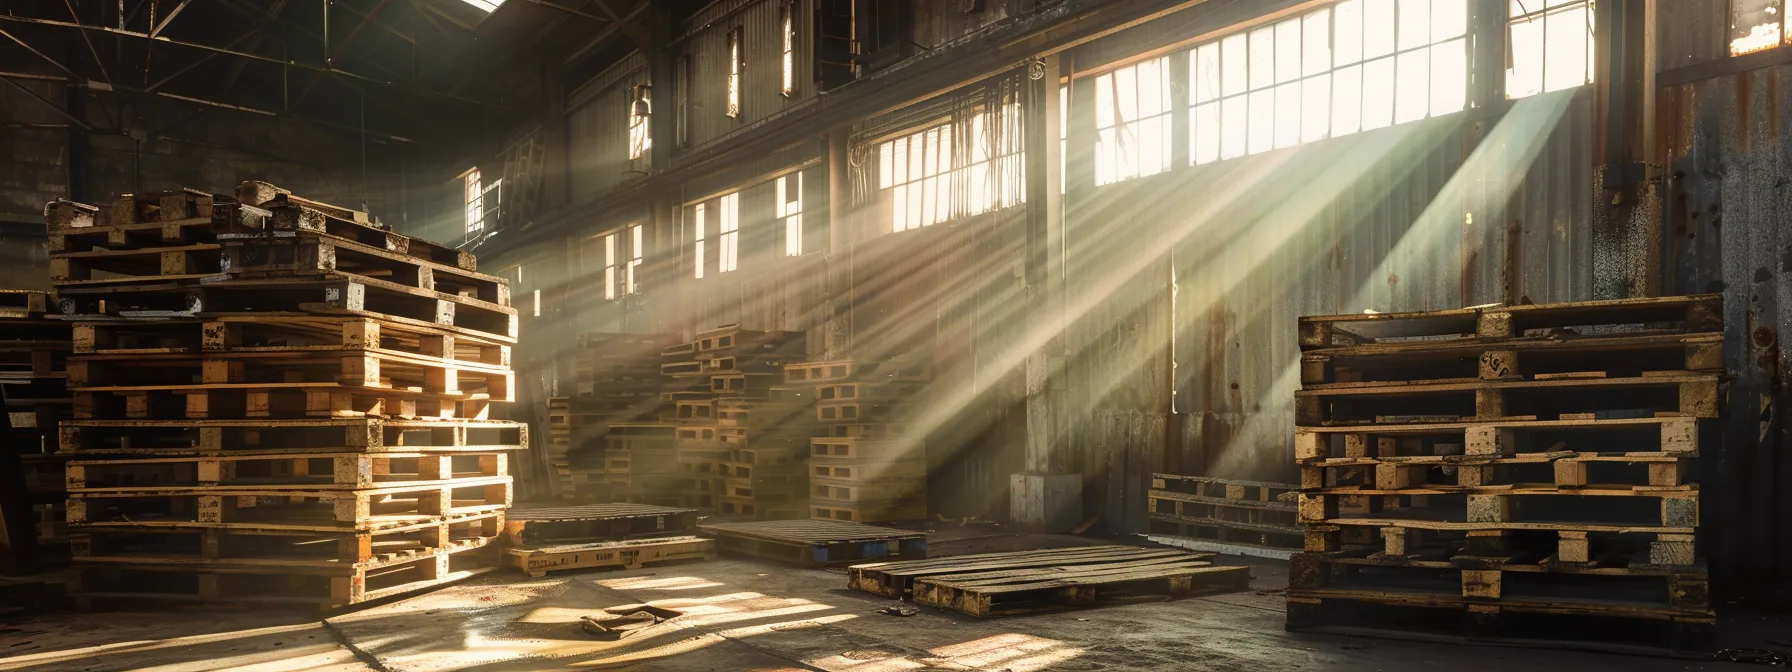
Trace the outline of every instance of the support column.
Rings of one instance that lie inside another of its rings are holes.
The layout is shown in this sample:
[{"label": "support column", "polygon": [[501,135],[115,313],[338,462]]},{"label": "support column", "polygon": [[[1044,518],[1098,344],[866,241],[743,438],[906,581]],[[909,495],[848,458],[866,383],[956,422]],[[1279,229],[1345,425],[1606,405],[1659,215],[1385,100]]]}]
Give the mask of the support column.
[{"label": "support column", "polygon": [[1025,246],[1028,340],[1044,339],[1038,348],[1026,355],[1024,368],[1026,427],[1022,473],[1011,475],[1010,522],[1019,528],[1047,532],[1068,532],[1082,521],[1082,475],[1074,471],[1065,444],[1065,357],[1063,352],[1065,271],[1064,211],[1062,197],[1059,90],[1062,71],[1060,57],[1053,55],[1028,66],[1023,104],[1027,202]]},{"label": "support column", "polygon": [[853,248],[858,237],[853,223],[848,154],[851,130],[845,126],[828,131],[826,149],[827,234],[825,261],[828,300],[825,304],[823,319],[826,325],[822,356],[828,359],[842,358],[850,348],[852,339],[853,271]]},{"label": "support column", "polygon": [[1657,295],[1660,291],[1661,209],[1658,172],[1647,164],[1646,130],[1653,127],[1654,110],[1644,104],[1654,98],[1647,90],[1653,86],[1654,63],[1645,57],[1654,50],[1647,40],[1654,32],[1646,30],[1645,3],[1599,3],[1595,10],[1595,105],[1596,115],[1594,184],[1596,200],[1592,205],[1593,247],[1593,298],[1606,299]]}]

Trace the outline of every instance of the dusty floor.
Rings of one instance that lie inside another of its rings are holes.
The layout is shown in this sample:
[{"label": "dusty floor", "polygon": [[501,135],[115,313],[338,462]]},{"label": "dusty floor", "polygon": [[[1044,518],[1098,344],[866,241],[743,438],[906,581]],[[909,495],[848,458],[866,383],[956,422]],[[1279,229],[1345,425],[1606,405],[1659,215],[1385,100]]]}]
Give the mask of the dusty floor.
[{"label": "dusty floor", "polygon": [[[216,670],[361,672],[366,671],[597,669],[675,671],[817,670],[865,672],[920,670],[1254,670],[1505,670],[1521,668],[1592,670],[1746,670],[1758,666],[1580,652],[1411,642],[1284,632],[1280,587],[1287,577],[1275,561],[1253,561],[1253,592],[983,621],[926,609],[909,618],[874,613],[888,601],[846,590],[843,571],[795,569],[739,559],[631,571],[574,573],[530,580],[515,574],[496,574],[420,596],[318,621],[297,615],[258,612],[177,614],[138,612],[40,615],[0,626],[0,670],[155,670],[161,672]],[[599,642],[580,631],[578,617],[601,608],[644,602],[687,611],[687,616],[619,642]],[[1092,543],[1079,538],[994,536],[933,542],[935,554]]]}]

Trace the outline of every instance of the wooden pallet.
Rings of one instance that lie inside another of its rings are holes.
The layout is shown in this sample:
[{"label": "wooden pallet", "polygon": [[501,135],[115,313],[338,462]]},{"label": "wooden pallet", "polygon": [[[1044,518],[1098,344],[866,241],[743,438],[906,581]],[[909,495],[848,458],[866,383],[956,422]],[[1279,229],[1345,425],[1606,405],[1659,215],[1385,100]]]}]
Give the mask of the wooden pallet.
[{"label": "wooden pallet", "polygon": [[1297,524],[1294,497],[1297,485],[1164,474],[1153,474],[1153,489],[1147,493],[1153,532],[1231,544],[1240,544],[1264,548],[1297,549],[1302,547],[1304,536]]},{"label": "wooden pallet", "polygon": [[923,497],[904,499],[853,501],[812,497],[809,502],[810,518],[817,520],[867,523],[872,522],[883,522],[888,523],[927,520],[927,507]]},{"label": "wooden pallet", "polygon": [[595,539],[618,540],[681,534],[688,534],[695,524],[697,513],[696,509],[648,506],[623,503],[516,508],[509,510],[505,528],[506,539],[513,544],[537,544]]},{"label": "wooden pallet", "polygon": [[1391,557],[1417,556],[1441,546],[1451,549],[1444,555],[1463,555],[1479,557],[1547,557],[1552,565],[1580,567],[1623,565],[1645,557],[1647,564],[1663,566],[1689,566],[1696,563],[1694,528],[1656,528],[1620,525],[1523,524],[1479,525],[1459,523],[1437,523],[1420,520],[1365,521],[1362,525],[1320,524],[1305,527],[1304,550],[1330,553],[1364,549]]},{"label": "wooden pallet", "polygon": [[257,451],[272,453],[323,452],[392,452],[433,451],[486,452],[515,450],[528,445],[527,426],[517,422],[446,419],[399,420],[375,418],[291,420],[75,420],[64,422],[59,429],[59,450],[64,453],[174,455],[218,454]]},{"label": "wooden pallet", "polygon": [[217,276],[223,272],[221,266],[221,247],[215,243],[199,243],[174,247],[166,247],[53,253],[49,261],[51,283],[59,288],[96,284],[114,285],[127,282],[193,280]]},{"label": "wooden pallet", "polygon": [[193,317],[203,313],[239,313],[283,311],[378,318],[401,323],[452,327],[480,337],[515,342],[517,315],[515,308],[475,298],[409,286],[385,280],[334,272],[327,272],[305,277],[239,278],[226,275],[208,276],[205,283],[185,282],[98,281],[59,290],[61,310],[67,315],[111,315],[125,317]]},{"label": "wooden pallet", "polygon": [[[94,405],[77,405],[82,417],[97,417],[103,398],[141,397],[155,393],[178,397],[219,392],[248,395],[246,411],[273,411],[266,395],[278,390],[297,391],[301,400],[306,392],[316,391],[321,401],[288,408],[316,415],[338,410],[366,414],[366,409],[321,403],[333,392],[379,397],[415,397],[440,401],[513,401],[514,374],[509,367],[436,359],[397,351],[302,352],[209,353],[205,355],[83,355],[68,362],[68,387],[78,395],[87,392]],[[385,410],[392,415],[418,415],[414,402]],[[479,417],[483,411],[483,402],[464,409],[457,417]],[[124,408],[125,417],[148,417],[149,407]],[[184,417],[204,417],[211,408],[200,402]]]},{"label": "wooden pallet", "polygon": [[1592,301],[1537,305],[1504,306],[1423,312],[1337,315],[1305,317],[1299,319],[1299,343],[1303,349],[1350,346],[1375,343],[1384,344],[1523,337],[1531,332],[1570,329],[1586,334],[1700,333],[1722,331],[1722,296],[1718,294]]},{"label": "wooden pallet", "polygon": [[1442,383],[1337,385],[1296,391],[1296,424],[1304,426],[1352,424],[1409,424],[1417,420],[1450,423],[1457,420],[1546,419],[1590,413],[1612,417],[1649,416],[1664,412],[1703,418],[1718,417],[1718,374],[1666,371],[1629,378],[1574,378],[1549,380],[1473,381]]},{"label": "wooden pallet", "polygon": [[926,557],[926,536],[921,533],[841,521],[797,520],[699,524],[698,532],[716,539],[720,551],[798,564],[820,566],[888,559],[917,559]]},{"label": "wooden pallet", "polygon": [[0,289],[0,319],[11,320],[32,320],[40,318],[52,309],[56,304],[52,296],[47,292],[36,290],[10,289]]},{"label": "wooden pallet", "polygon": [[786,364],[785,369],[785,384],[814,384],[844,381],[885,382],[925,382],[931,378],[931,371],[927,366],[919,364],[907,364],[887,361],[883,362],[858,360],[832,360]]},{"label": "wooden pallet", "polygon": [[504,521],[502,511],[483,511],[429,518],[362,531],[346,532],[323,532],[311,530],[265,530],[222,527],[182,527],[139,525],[131,522],[78,524],[71,529],[72,556],[86,565],[153,564],[180,560],[190,565],[260,564],[265,566],[330,567],[361,563],[392,564],[460,547],[490,543],[498,537]]},{"label": "wooden pallet", "polygon": [[1707,574],[1702,566],[1668,566],[1641,564],[1596,567],[1566,566],[1519,557],[1433,556],[1392,556],[1358,550],[1333,553],[1298,553],[1290,560],[1289,590],[1315,590],[1416,593],[1456,591],[1464,600],[1497,602],[1505,600],[1545,600],[1594,606],[1619,602],[1646,604],[1692,616],[1711,616]]},{"label": "wooden pallet", "polygon": [[1439,444],[1463,458],[1487,459],[1559,452],[1573,446],[1575,453],[1640,457],[1658,456],[1697,457],[1703,427],[1698,418],[1677,415],[1600,419],[1583,415],[1550,420],[1523,419],[1465,423],[1460,422],[1333,427],[1298,427],[1295,436],[1295,458],[1301,464],[1372,458],[1388,460],[1440,456]]},{"label": "wooden pallet", "polygon": [[1640,604],[1584,605],[1546,600],[1508,599],[1493,603],[1466,600],[1457,594],[1312,590],[1288,591],[1286,628],[1291,631],[1335,631],[1359,635],[1366,631],[1415,631],[1464,637],[1474,641],[1510,642],[1565,641],[1580,645],[1613,645],[1680,650],[1708,650],[1714,643],[1715,620],[1707,615],[1690,615]]},{"label": "wooden pallet", "polygon": [[1296,505],[1301,524],[1375,524],[1361,521],[1405,520],[1490,526],[1521,523],[1548,525],[1613,525],[1643,528],[1673,529],[1697,527],[1699,519],[1698,490],[1692,486],[1656,489],[1623,488],[1619,489],[1587,488],[1564,491],[1551,486],[1461,493],[1432,490],[1381,491],[1371,490],[1302,492]]},{"label": "wooden pallet", "polygon": [[1091,547],[974,555],[908,562],[889,562],[849,567],[849,588],[889,597],[911,594],[917,603],[958,611],[980,618],[1054,609],[1082,607],[1139,598],[1158,598],[1202,592],[1229,592],[1248,588],[1249,568],[1213,566],[1210,553],[1117,546]]},{"label": "wooden pallet", "polygon": [[510,548],[506,552],[506,564],[517,568],[532,577],[540,577],[554,571],[600,568],[638,569],[646,565],[689,560],[710,561],[716,558],[715,541],[691,536],[678,537]]},{"label": "wooden pallet", "polygon": [[474,298],[506,307],[511,301],[509,284],[505,279],[382,249],[324,233],[294,232],[220,234],[222,271],[239,277],[272,276],[306,276],[329,272],[368,278],[386,279],[405,286]]},{"label": "wooden pallet", "polygon": [[1647,371],[1672,370],[1723,372],[1721,331],[1716,333],[1580,337],[1535,337],[1486,341],[1452,341],[1342,347],[1306,351],[1301,358],[1301,384],[1315,390],[1331,385],[1351,385],[1384,382],[1458,382],[1472,380],[1512,380],[1594,376],[1615,378],[1636,377]]},{"label": "wooden pallet", "polygon": [[221,233],[228,232],[304,231],[326,233],[377,248],[471,271],[477,268],[474,255],[432,241],[401,235],[380,227],[370,214],[295,196],[289,191],[264,182],[248,181],[239,185],[235,193],[237,205],[246,207],[227,207],[214,210],[213,229]]},{"label": "wooden pallet", "polygon": [[71,490],[123,488],[142,486],[167,487],[208,486],[299,486],[326,489],[355,489],[409,481],[441,481],[455,478],[504,476],[508,474],[508,456],[503,453],[383,453],[322,453],[223,455],[160,457],[112,457],[101,460],[73,460],[66,462],[64,485]]},{"label": "wooden pallet", "polygon": [[197,567],[179,563],[78,566],[69,574],[68,592],[85,609],[139,602],[158,604],[189,602],[276,606],[283,605],[330,609],[421,591],[479,575],[494,565],[485,543],[462,543],[433,554],[384,564],[315,568],[242,563]]},{"label": "wooden pallet", "polygon": [[368,317],[331,317],[292,312],[260,312],[251,314],[211,315],[204,318],[83,320],[71,322],[73,353],[85,355],[146,355],[214,353],[371,351],[505,367],[510,366],[511,348],[507,339],[494,339],[441,326]]},{"label": "wooden pallet", "polygon": [[376,516],[408,516],[420,518],[504,510],[512,501],[512,483],[509,475],[381,484],[373,488],[339,489],[285,485],[93,488],[70,491],[67,509],[68,523],[163,521],[175,527],[196,523],[218,523],[228,527],[275,530],[290,529],[289,525],[333,525],[361,530],[371,526]]}]

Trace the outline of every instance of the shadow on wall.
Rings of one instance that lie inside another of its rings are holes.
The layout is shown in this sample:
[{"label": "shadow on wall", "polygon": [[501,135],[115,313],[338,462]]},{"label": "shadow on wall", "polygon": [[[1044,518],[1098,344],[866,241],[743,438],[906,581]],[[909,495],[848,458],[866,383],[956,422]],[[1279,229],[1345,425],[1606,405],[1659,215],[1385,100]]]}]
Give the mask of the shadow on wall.
[{"label": "shadow on wall", "polygon": [[47,240],[43,224],[0,220],[0,288],[50,290],[49,279]]}]

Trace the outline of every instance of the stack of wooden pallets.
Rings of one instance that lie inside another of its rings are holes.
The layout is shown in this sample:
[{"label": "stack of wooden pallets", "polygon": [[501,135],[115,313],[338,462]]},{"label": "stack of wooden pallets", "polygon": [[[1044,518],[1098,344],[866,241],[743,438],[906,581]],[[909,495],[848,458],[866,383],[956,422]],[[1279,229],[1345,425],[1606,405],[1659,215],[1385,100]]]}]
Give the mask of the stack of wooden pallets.
[{"label": "stack of wooden pallets", "polygon": [[698,341],[699,355],[710,384],[714,428],[720,449],[713,467],[716,489],[716,510],[721,516],[737,518],[778,519],[806,517],[807,483],[802,459],[806,454],[809,423],[800,393],[780,387],[783,365],[801,358],[806,345],[801,333],[742,331],[729,326],[701,336]]},{"label": "stack of wooden pallets", "polygon": [[510,355],[517,324],[504,279],[478,273],[472,255],[382,229],[365,214],[299,198],[262,182],[241,186],[234,198],[190,191],[127,195],[94,211],[74,204],[51,204],[52,269],[75,346],[67,368],[75,418],[61,424],[59,450],[67,455],[68,517],[75,555],[71,591],[84,598],[131,597],[346,605],[444,583],[492,565],[494,557],[477,551],[497,539],[513,492],[507,453],[527,444],[524,425],[490,419],[491,403],[512,400]]},{"label": "stack of wooden pallets", "polygon": [[[0,382],[5,396],[6,430],[0,437],[0,458],[12,463],[22,477],[23,489],[0,497],[0,510],[18,506],[20,512],[0,511],[6,518],[0,524],[6,538],[0,540],[7,547],[57,566],[67,558],[68,544],[64,521],[63,457],[55,455],[57,425],[71,413],[71,401],[65,387],[67,357],[70,349],[70,326],[54,314],[57,306],[53,296],[41,291],[0,289]],[[9,528],[16,521],[20,529]]]},{"label": "stack of wooden pallets", "polygon": [[603,460],[610,423],[632,421],[656,411],[659,404],[659,369],[656,359],[667,338],[651,334],[593,333],[581,334],[571,358],[573,395],[550,399],[550,462],[560,480],[557,488],[563,497],[604,501],[609,495],[604,491]]},{"label": "stack of wooden pallets", "polygon": [[1713,433],[1723,369],[1721,297],[1705,295],[1410,313],[1302,318],[1300,326],[1303,389],[1297,393],[1296,457],[1303,475],[1297,513],[1306,530],[1305,551],[1291,561],[1288,617],[1290,628],[1336,625],[1445,628],[1470,636],[1624,639],[1694,648],[1708,639],[1712,622],[1705,568],[1696,550],[1699,507],[1694,465]]},{"label": "stack of wooden pallets", "polygon": [[842,360],[793,364],[785,366],[785,385],[813,388],[816,436],[810,439],[809,474],[810,518],[862,522],[891,522],[924,519],[927,515],[926,492],[928,461],[922,436],[909,432],[904,411],[905,403],[929,378],[928,368],[891,362]]},{"label": "stack of wooden pallets", "polygon": [[1198,549],[1230,551],[1248,549],[1279,558],[1302,547],[1304,531],[1296,523],[1295,493],[1298,485],[1154,473],[1152,489],[1148,493],[1152,534],[1176,538],[1164,542]]}]

